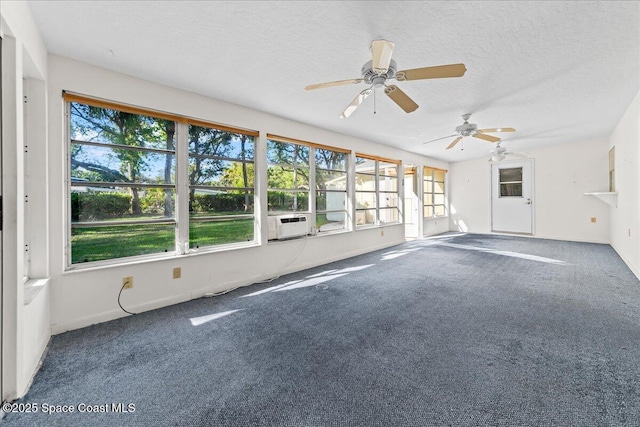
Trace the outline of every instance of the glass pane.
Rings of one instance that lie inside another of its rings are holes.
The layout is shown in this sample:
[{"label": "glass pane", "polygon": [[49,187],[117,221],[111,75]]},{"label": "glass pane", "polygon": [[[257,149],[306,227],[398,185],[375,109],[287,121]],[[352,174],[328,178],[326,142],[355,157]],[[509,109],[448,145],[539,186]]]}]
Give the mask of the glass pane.
[{"label": "glass pane", "polygon": [[397,181],[398,183],[397,177],[385,177],[381,176],[379,179],[379,191],[397,191]]},{"label": "glass pane", "polygon": [[424,189],[425,193],[431,193],[433,190],[433,183],[430,181],[425,181],[424,184]]},{"label": "glass pane", "polygon": [[441,205],[437,205],[436,207],[435,205],[435,215],[438,216],[444,216],[446,213],[445,206]]},{"label": "glass pane", "polygon": [[347,154],[324,149],[317,148],[315,151],[315,155],[316,165],[317,168],[333,170],[346,171]]},{"label": "glass pane", "polygon": [[432,205],[433,203],[433,195],[431,194],[425,194],[424,197],[424,204],[427,205]]},{"label": "glass pane", "polygon": [[234,219],[210,221],[190,221],[189,226],[189,247],[193,248],[232,243],[254,241],[254,221],[251,217],[246,219]]},{"label": "glass pane", "polygon": [[189,157],[189,181],[190,185],[208,185],[220,187],[254,187],[254,165],[251,163],[227,161],[216,159]]},{"label": "glass pane", "polygon": [[433,170],[434,169],[425,167],[423,171],[424,179],[426,181],[432,181],[433,179]]},{"label": "glass pane", "polygon": [[356,225],[359,226],[363,225],[376,224],[376,213],[375,209],[365,209],[361,210],[356,210]]},{"label": "glass pane", "polygon": [[149,148],[174,150],[175,144],[175,122],[142,115],[134,114],[106,108],[95,107],[75,102],[70,102],[70,131],[72,140],[96,142],[107,144],[115,144]]},{"label": "glass pane", "polygon": [[508,182],[515,182],[522,181],[522,166],[517,168],[511,168],[499,169],[499,179],[501,183]]},{"label": "glass pane", "polygon": [[229,215],[236,214],[249,214],[253,213],[254,202],[253,191],[228,191],[197,189],[192,189],[189,196],[189,209],[190,215],[195,216]]},{"label": "glass pane", "polygon": [[373,160],[357,157],[356,158],[356,172],[359,173],[367,173],[374,174],[375,172],[375,161]]},{"label": "glass pane", "polygon": [[326,210],[331,211],[344,210],[346,206],[346,192],[335,192],[317,191],[316,194],[316,207],[317,211],[324,211]]},{"label": "glass pane", "polygon": [[441,170],[434,170],[434,177],[435,181],[437,181],[444,182],[445,178],[445,172]]},{"label": "glass pane", "polygon": [[267,171],[268,181],[267,185],[269,189],[309,189],[309,183],[308,179],[309,173],[309,168],[295,168],[287,166],[284,167],[280,166],[269,166]]},{"label": "glass pane", "polygon": [[424,209],[424,216],[425,218],[429,218],[433,216],[434,214],[434,210],[433,206],[425,206]]},{"label": "glass pane", "polygon": [[434,192],[436,193],[443,194],[444,192],[444,183],[439,182],[435,182],[433,183],[434,187]]},{"label": "glass pane", "polygon": [[435,194],[434,197],[434,204],[439,205],[444,205],[445,203],[445,198],[443,194]]},{"label": "glass pane", "polygon": [[356,209],[376,208],[376,200],[375,193],[368,193],[356,192]]},{"label": "glass pane", "polygon": [[142,224],[140,225],[121,225],[90,227],[72,227],[71,242],[72,264],[149,254],[175,251],[175,224]]},{"label": "glass pane", "polygon": [[318,189],[345,190],[346,192],[347,176],[346,172],[336,172],[317,170],[316,173],[316,184]]},{"label": "glass pane", "polygon": [[345,224],[346,212],[328,212],[326,213],[320,213],[316,215],[316,227],[319,233],[341,230],[345,230]]},{"label": "glass pane", "polygon": [[356,173],[356,191],[375,191],[375,175]]},{"label": "glass pane", "polygon": [[379,165],[379,173],[380,175],[397,177],[397,175],[398,165],[390,163],[380,162]]},{"label": "glass pane", "polygon": [[117,149],[106,146],[93,146],[77,144],[71,144],[71,177],[84,181],[105,182],[123,182],[156,183],[170,184],[174,182],[175,168],[175,156],[171,154],[165,154],[125,149]]},{"label": "glass pane", "polygon": [[379,195],[380,198],[379,207],[392,207],[390,206],[397,207],[398,205],[398,197],[397,193],[382,193],[382,191]]},{"label": "glass pane", "polygon": [[175,196],[173,189],[148,188],[124,188],[120,187],[104,188],[81,186],[74,183],[71,188],[71,222],[115,221],[128,220],[146,220],[170,218],[174,217]]},{"label": "glass pane", "polygon": [[192,154],[233,158],[248,160],[253,159],[255,150],[254,146],[253,137],[241,134],[201,126],[189,125],[189,153]]},{"label": "glass pane", "polygon": [[283,165],[307,165],[309,164],[309,148],[308,146],[269,140],[267,142],[267,159],[268,163]]},{"label": "glass pane", "polygon": [[500,184],[500,197],[522,197],[522,183],[510,183],[508,184]]},{"label": "glass pane", "polygon": [[397,222],[398,220],[398,209],[396,208],[387,208],[383,209],[380,209],[380,222],[384,224],[385,223],[390,223]]},{"label": "glass pane", "polygon": [[309,210],[308,197],[308,192],[294,192],[272,191],[268,191],[268,209],[270,213],[287,212],[306,212]]}]

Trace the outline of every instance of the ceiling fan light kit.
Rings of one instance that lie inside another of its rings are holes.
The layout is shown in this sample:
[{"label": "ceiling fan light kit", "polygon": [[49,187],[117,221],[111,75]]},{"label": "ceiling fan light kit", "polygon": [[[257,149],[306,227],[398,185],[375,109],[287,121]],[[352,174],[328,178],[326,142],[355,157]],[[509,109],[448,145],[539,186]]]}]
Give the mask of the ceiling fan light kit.
[{"label": "ceiling fan light kit", "polygon": [[360,92],[346,108],[340,116],[342,118],[348,118],[364,101],[368,95],[377,88],[384,87],[384,93],[395,103],[408,114],[414,111],[420,106],[414,101],[396,85],[390,85],[386,82],[394,79],[401,81],[456,77],[461,77],[466,71],[465,64],[453,64],[398,71],[396,61],[392,59],[394,43],[386,40],[374,40],[371,45],[372,59],[363,65],[360,78],[336,81],[309,85],[305,87],[306,91],[349,84],[356,84],[364,82],[370,87]]}]

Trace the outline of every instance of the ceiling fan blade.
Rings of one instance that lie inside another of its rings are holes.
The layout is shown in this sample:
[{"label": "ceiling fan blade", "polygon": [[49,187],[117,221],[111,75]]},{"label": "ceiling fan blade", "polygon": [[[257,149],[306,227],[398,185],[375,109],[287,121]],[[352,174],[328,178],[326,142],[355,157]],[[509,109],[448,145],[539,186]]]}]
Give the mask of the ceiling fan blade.
[{"label": "ceiling fan blade", "polygon": [[458,134],[455,134],[447,136],[440,138],[439,138],[422,143],[425,144],[433,142],[444,139],[452,137],[457,135]]},{"label": "ceiling fan blade", "polygon": [[341,115],[340,118],[347,118],[351,115],[373,90],[372,88],[367,88],[359,93],[356,97],[348,106]]},{"label": "ceiling fan blade", "polygon": [[362,77],[357,79],[353,79],[337,81],[309,85],[305,87],[305,90],[312,90],[322,88],[331,87],[349,84],[356,84],[361,82],[363,81]]},{"label": "ceiling fan blade", "polygon": [[482,133],[489,132],[513,132],[517,131],[513,128],[491,128],[489,129],[481,129],[476,132]]},{"label": "ceiling fan blade", "polygon": [[387,72],[389,67],[394,47],[394,43],[386,40],[374,40],[371,45],[372,57],[372,68],[375,73],[383,74]]},{"label": "ceiling fan blade", "polygon": [[392,85],[385,87],[385,94],[389,97],[399,106],[407,113],[415,111],[419,106],[407,95],[396,86],[395,85]]},{"label": "ceiling fan blade", "polygon": [[480,133],[478,133],[474,135],[471,135],[476,138],[482,139],[491,142],[497,142],[501,140],[500,138],[491,135],[487,135]]},{"label": "ceiling fan blade", "polygon": [[460,77],[464,75],[466,71],[465,65],[461,63],[462,64],[454,64],[420,68],[398,71],[395,78],[399,81],[411,80],[428,79],[439,78]]},{"label": "ceiling fan blade", "polygon": [[446,147],[447,150],[452,148],[464,137],[460,136],[456,138],[450,145]]}]

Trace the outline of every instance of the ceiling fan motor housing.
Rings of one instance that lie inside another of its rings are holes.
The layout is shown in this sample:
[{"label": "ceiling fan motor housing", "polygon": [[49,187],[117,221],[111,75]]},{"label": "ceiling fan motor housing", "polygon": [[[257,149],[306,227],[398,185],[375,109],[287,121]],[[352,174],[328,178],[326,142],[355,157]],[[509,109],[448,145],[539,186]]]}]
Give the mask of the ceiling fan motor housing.
[{"label": "ceiling fan motor housing", "polygon": [[456,127],[456,132],[460,134],[462,136],[467,136],[474,135],[478,129],[476,124],[472,124],[468,123],[465,122],[465,123],[461,125]]},{"label": "ceiling fan motor housing", "polygon": [[372,65],[372,61],[369,61],[364,64],[361,70],[362,77],[365,83],[373,85],[376,87],[384,86],[384,84],[387,80],[395,78],[397,70],[397,66],[396,61],[392,59],[390,62],[389,67],[386,73],[378,73],[373,70]]}]

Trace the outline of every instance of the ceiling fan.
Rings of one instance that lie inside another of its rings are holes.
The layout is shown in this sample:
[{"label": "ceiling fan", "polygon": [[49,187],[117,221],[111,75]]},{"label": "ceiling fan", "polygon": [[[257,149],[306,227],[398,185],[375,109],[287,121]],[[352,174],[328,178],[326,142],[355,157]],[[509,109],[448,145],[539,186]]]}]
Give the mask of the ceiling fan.
[{"label": "ceiling fan", "polygon": [[465,137],[469,136],[485,140],[491,142],[499,142],[501,139],[492,135],[488,135],[487,133],[503,132],[515,132],[515,128],[498,128],[478,129],[477,124],[469,123],[468,121],[471,115],[470,113],[461,116],[464,122],[463,124],[455,128],[456,133],[455,134],[425,142],[425,144],[452,137],[457,136],[445,149],[450,149],[452,148]]},{"label": "ceiling fan", "polygon": [[515,153],[507,151],[506,147],[501,146],[501,141],[498,141],[496,145],[490,152],[491,155],[487,162],[499,162],[505,159],[507,155],[522,159],[529,157],[525,154],[521,153]]},{"label": "ceiling fan", "polygon": [[398,71],[396,61],[391,58],[395,43],[385,40],[374,40],[371,45],[372,59],[363,65],[361,71],[361,77],[353,79],[308,85],[304,89],[309,90],[351,84],[366,83],[369,87],[361,91],[342,113],[340,118],[348,118],[376,88],[384,87],[385,94],[401,108],[408,113],[415,111],[419,106],[407,95],[395,85],[387,85],[388,80],[404,81],[439,78],[460,77],[466,72],[465,64],[455,64],[427,67]]}]

